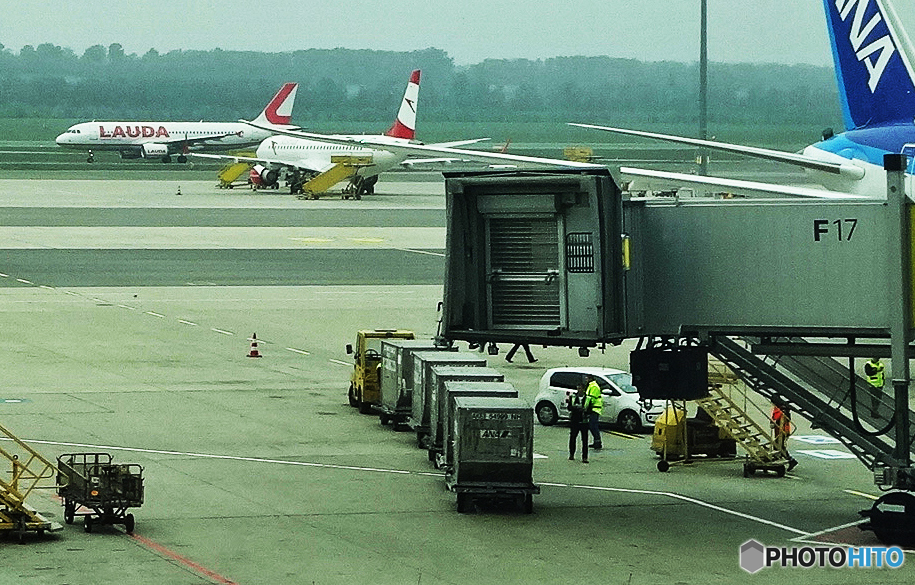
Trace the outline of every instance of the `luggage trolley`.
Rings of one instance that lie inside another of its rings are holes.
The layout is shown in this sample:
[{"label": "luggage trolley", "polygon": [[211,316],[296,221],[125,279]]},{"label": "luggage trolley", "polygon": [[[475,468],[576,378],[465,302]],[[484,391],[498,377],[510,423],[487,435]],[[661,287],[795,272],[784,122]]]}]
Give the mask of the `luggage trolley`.
[{"label": "luggage trolley", "polygon": [[[114,464],[109,453],[76,453],[61,455],[58,459],[57,491],[64,505],[64,519],[67,524],[72,524],[76,516],[84,516],[84,531],[91,532],[94,524],[123,524],[128,534],[133,534],[135,522],[133,514],[126,512],[128,508],[141,506],[144,498],[142,467],[137,464]],[[81,507],[90,510],[78,513]]]}]

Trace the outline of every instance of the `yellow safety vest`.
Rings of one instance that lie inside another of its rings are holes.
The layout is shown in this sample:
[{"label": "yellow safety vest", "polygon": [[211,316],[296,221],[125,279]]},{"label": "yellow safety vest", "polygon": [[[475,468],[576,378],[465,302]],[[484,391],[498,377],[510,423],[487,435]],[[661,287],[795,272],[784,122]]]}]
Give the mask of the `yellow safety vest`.
[{"label": "yellow safety vest", "polygon": [[872,370],[871,374],[866,375],[867,382],[874,388],[883,388],[885,381],[885,365],[881,362],[868,361],[865,365],[866,370],[868,365]]},{"label": "yellow safety vest", "polygon": [[602,411],[602,394],[599,385],[593,381],[589,383],[586,392],[587,398],[584,406],[586,411],[592,411],[600,415]]}]

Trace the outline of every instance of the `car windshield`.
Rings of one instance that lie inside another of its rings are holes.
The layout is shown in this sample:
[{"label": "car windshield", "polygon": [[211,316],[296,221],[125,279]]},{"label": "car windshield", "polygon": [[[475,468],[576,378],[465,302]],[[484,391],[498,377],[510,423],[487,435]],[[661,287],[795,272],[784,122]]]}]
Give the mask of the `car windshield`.
[{"label": "car windshield", "polygon": [[632,385],[632,378],[630,373],[619,373],[610,375],[607,377],[623,392],[629,394],[637,394],[638,390]]}]

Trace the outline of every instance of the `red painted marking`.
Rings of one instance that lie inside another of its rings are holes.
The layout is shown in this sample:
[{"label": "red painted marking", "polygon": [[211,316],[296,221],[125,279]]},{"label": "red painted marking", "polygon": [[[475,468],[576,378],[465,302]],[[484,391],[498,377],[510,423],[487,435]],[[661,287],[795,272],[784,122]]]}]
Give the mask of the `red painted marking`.
[{"label": "red painted marking", "polygon": [[171,559],[192,570],[210,579],[215,583],[222,585],[238,585],[237,583],[226,578],[213,571],[208,569],[151,540],[137,534],[128,535],[143,546],[167,558]]}]

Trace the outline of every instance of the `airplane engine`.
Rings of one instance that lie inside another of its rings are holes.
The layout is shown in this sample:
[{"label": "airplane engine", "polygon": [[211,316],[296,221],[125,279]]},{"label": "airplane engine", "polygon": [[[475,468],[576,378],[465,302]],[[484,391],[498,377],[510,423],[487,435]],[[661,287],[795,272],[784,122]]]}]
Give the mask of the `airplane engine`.
[{"label": "airplane engine", "polygon": [[162,144],[148,143],[144,143],[142,147],[142,156],[145,158],[162,158],[168,155],[168,147]]},{"label": "airplane engine", "polygon": [[251,183],[260,187],[271,187],[277,184],[279,177],[279,172],[275,169],[271,169],[261,165],[255,165],[250,172]]}]

